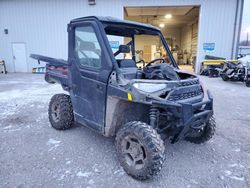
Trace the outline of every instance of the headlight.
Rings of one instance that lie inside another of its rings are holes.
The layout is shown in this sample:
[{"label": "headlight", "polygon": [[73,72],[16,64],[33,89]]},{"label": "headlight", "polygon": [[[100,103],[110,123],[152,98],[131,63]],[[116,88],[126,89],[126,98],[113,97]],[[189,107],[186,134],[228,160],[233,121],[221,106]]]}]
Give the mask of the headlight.
[{"label": "headlight", "polygon": [[199,82],[203,91],[203,93],[206,93],[207,90],[205,86],[204,86],[202,81],[200,79]]},{"label": "headlight", "polygon": [[154,83],[156,84],[148,83],[134,83],[133,86],[134,87],[139,90],[145,92],[150,93],[162,90],[162,89],[166,88],[166,84],[158,84]]}]

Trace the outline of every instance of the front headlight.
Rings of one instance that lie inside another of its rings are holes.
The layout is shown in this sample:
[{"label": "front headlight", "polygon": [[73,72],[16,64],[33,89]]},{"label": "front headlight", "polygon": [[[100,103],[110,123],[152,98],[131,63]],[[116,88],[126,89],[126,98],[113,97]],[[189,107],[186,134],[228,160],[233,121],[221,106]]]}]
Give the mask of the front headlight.
[{"label": "front headlight", "polygon": [[134,87],[139,90],[145,92],[150,93],[162,90],[162,89],[166,88],[166,84],[146,83],[134,83],[133,86]]}]

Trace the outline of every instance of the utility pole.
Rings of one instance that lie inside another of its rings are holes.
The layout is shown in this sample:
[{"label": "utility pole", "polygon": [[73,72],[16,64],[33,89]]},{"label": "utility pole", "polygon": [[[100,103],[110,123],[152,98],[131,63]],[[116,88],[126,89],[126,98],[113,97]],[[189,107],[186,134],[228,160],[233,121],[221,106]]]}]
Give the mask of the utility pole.
[{"label": "utility pole", "polygon": [[247,37],[246,46],[248,46],[248,39],[249,31],[247,31]]},{"label": "utility pole", "polygon": [[246,46],[248,46],[249,38],[250,28],[249,26],[246,30],[247,38],[246,42]]}]

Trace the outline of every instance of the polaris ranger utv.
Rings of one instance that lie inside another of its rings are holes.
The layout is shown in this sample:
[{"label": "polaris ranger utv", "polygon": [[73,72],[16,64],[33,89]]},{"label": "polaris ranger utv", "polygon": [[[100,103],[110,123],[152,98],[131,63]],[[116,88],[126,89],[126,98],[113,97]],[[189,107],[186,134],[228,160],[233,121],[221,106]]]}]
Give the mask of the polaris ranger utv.
[{"label": "polaris ranger utv", "polygon": [[[49,106],[49,119],[52,127],[58,130],[70,129],[74,122],[91,128],[107,137],[116,136],[117,155],[121,165],[128,174],[135,178],[143,180],[155,175],[161,170],[165,157],[163,140],[167,138],[173,143],[183,139],[197,144],[207,142],[215,133],[215,121],[213,117],[213,99],[209,91],[205,90],[198,78],[194,75],[183,72],[179,69],[162,34],[158,28],[149,25],[106,17],[95,17],[91,16],[72,20],[68,25],[68,61],[32,54],[31,57],[39,61],[47,62],[45,80],[49,83],[60,83],[63,89],[70,94],[57,94],[52,97]],[[145,50],[140,60],[139,54],[142,42],[146,47],[154,45],[158,47],[157,52],[149,54]]]}]

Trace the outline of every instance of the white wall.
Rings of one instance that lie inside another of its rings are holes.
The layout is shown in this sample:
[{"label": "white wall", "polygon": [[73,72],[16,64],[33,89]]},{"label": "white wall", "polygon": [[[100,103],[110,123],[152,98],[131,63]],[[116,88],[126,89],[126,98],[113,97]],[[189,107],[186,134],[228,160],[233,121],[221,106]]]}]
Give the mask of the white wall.
[{"label": "white wall", "polygon": [[175,41],[178,46],[181,46],[181,29],[179,28],[169,28],[165,27],[167,28],[161,29],[161,30],[164,36],[167,37],[174,38],[177,40]]},{"label": "white wall", "polygon": [[[236,50],[236,45],[233,45],[235,18],[237,0],[168,0],[146,0],[142,1],[136,0],[96,0],[96,5],[92,6],[88,5],[87,0],[0,0],[0,58],[5,59],[8,71],[14,71],[13,67],[11,43],[16,42],[26,42],[27,56],[31,53],[38,53],[54,57],[67,58],[67,31],[66,33],[67,23],[73,18],[91,15],[111,16],[123,19],[123,6],[173,6],[196,5],[201,6],[200,13],[199,27],[198,50],[197,59],[200,63],[206,54],[203,50],[203,43],[208,42],[215,42],[215,51],[209,55],[213,55],[231,58],[232,52]],[[28,57],[29,70],[37,64]],[[9,35],[5,35],[3,31],[6,27],[9,31]],[[238,0],[240,2],[243,0]]]},{"label": "white wall", "polygon": [[192,30],[191,26],[186,26],[182,28],[181,29],[181,49],[183,50],[187,50],[190,54],[191,52],[191,44],[192,40],[191,42],[192,36]]},{"label": "white wall", "polygon": [[[97,1],[96,6],[89,6],[87,0],[12,0],[0,0],[0,59],[4,59],[6,61],[7,69],[10,72],[14,71],[14,65],[12,57],[12,42],[25,42],[26,47],[29,72],[34,67],[38,66],[37,62],[28,56],[32,53],[36,53],[58,58],[66,59],[68,54],[67,49],[67,25],[71,19],[92,15],[107,15],[122,18],[123,16],[123,8],[120,1],[113,0],[103,1]],[[4,31],[5,28],[9,30],[9,34],[5,36]]]}]

